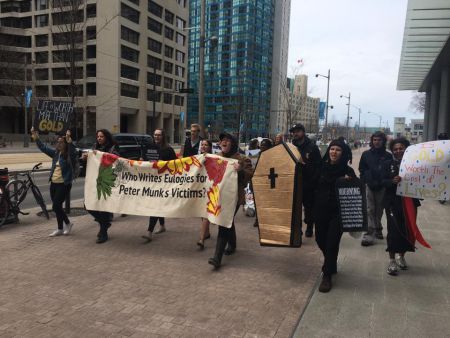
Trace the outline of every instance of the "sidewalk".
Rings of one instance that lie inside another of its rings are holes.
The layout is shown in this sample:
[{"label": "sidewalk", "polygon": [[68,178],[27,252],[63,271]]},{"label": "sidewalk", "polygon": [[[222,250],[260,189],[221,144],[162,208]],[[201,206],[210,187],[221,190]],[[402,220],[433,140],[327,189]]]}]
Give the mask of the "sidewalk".
[{"label": "sidewalk", "polygon": [[196,243],[200,226],[200,219],[166,219],[167,232],[155,236],[154,241],[148,244],[140,236],[146,232],[148,219],[143,217],[116,217],[110,230],[111,240],[102,245],[94,244],[98,229],[90,215],[73,218],[75,224],[72,235],[54,238],[46,237],[55,227],[55,219],[48,221],[33,215],[21,216],[21,223],[0,228],[0,245],[3,258],[0,262],[0,337],[7,337],[268,337],[287,337],[291,336],[315,285],[320,269],[320,257],[313,239],[306,239],[302,248],[272,248],[259,246],[257,228],[253,227],[254,218],[245,217],[240,210],[237,216],[238,250],[234,256],[224,257],[222,269],[215,271],[207,263],[208,258],[213,255],[217,233],[217,226],[211,226],[212,240],[207,240],[205,251],[199,251]]},{"label": "sidewalk", "polygon": [[[431,250],[419,246],[415,253],[407,253],[405,257],[410,267],[408,271],[400,271],[399,276],[389,276],[386,272],[388,259],[385,240],[378,241],[376,245],[369,247],[362,247],[359,241],[344,233],[341,243],[338,266],[338,274],[334,280],[333,289],[327,294],[320,293],[316,290],[295,332],[294,337],[428,337],[450,337],[450,229],[449,225],[450,213],[450,202],[442,205],[435,201],[423,201],[418,213],[418,224],[425,238],[433,246]],[[386,224],[385,218],[382,224]]]}]

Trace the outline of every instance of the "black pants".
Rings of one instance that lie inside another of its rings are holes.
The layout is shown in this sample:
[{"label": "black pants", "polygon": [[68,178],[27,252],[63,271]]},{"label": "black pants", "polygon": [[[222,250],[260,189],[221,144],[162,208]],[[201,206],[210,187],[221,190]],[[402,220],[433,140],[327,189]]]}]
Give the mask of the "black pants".
[{"label": "black pants", "polygon": [[313,208],[314,210],[314,192],[309,190],[303,190],[302,202],[304,209],[304,223],[308,225],[313,225],[314,223]]},{"label": "black pants", "polygon": [[337,263],[340,241],[342,236],[342,232],[337,213],[331,214],[325,214],[324,210],[324,215],[316,220],[316,236],[315,238],[318,245],[324,256],[324,262],[322,268],[323,275],[331,276],[333,274],[337,273]]},{"label": "black pants", "polygon": [[66,197],[70,192],[72,186],[71,184],[67,185],[63,183],[55,183],[51,182],[50,187],[50,194],[52,202],[52,208],[56,215],[57,222],[58,226],[58,229],[63,230],[63,223],[69,224],[70,222],[64,210],[62,205],[66,198]]},{"label": "black pants", "polygon": [[164,226],[165,224],[165,218],[163,217],[155,217],[151,216],[149,220],[149,222],[148,231],[153,232],[158,220],[159,220],[161,226]]},{"label": "black pants", "polygon": [[237,206],[234,213],[232,227],[228,228],[221,226],[218,227],[218,238],[225,239],[230,247],[234,249],[235,249],[237,244],[236,233],[235,229],[234,218],[240,207],[240,205],[237,205]]},{"label": "black pants", "polygon": [[88,211],[95,219],[99,224],[100,226],[100,231],[102,234],[106,234],[108,229],[111,225],[113,214],[108,212],[98,211],[88,210]]}]

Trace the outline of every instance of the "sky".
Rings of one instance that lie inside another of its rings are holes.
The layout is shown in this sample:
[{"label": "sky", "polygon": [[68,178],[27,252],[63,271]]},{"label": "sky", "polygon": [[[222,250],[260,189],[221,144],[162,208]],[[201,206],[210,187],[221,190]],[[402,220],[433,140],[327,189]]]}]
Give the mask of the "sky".
[{"label": "sky", "polygon": [[[380,119],[377,114],[382,115],[382,126],[389,125],[392,130],[394,117],[423,118],[422,114],[415,113],[410,107],[411,98],[414,92],[396,90],[407,5],[407,0],[291,0],[290,36],[289,43],[288,76],[292,77],[297,74],[308,74],[308,96],[319,97],[326,102],[327,78],[315,78],[316,73],[327,75],[328,69],[331,69],[330,84],[330,96],[329,105],[335,108],[329,110],[329,121],[338,120],[345,124],[347,113],[347,99],[339,97],[351,93],[350,126],[358,121],[358,111],[353,105],[361,108],[361,126],[378,127]],[[302,59],[303,65],[297,62]]]}]

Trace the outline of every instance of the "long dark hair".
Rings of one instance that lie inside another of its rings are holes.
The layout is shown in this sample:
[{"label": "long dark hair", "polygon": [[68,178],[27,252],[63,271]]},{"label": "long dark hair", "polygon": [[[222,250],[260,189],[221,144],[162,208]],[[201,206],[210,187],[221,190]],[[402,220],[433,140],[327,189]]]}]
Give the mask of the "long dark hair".
[{"label": "long dark hair", "polygon": [[[200,141],[203,142],[207,142],[208,145],[210,150],[209,153],[212,153],[212,143],[211,141],[207,139],[203,139],[203,140]],[[201,143],[200,146],[201,148]]]},{"label": "long dark hair", "polygon": [[155,132],[156,130],[161,131],[161,135],[162,135],[161,139],[161,144],[159,145],[161,149],[164,149],[168,147],[166,136],[166,135],[165,131],[161,128],[157,128],[156,127]]},{"label": "long dark hair", "polygon": [[382,148],[385,149],[386,149],[387,138],[385,134],[386,133],[384,133],[380,131],[377,131],[371,136],[369,145],[371,149],[373,146],[373,138],[378,137],[382,139]]},{"label": "long dark hair", "polygon": [[410,142],[404,137],[400,137],[395,139],[390,142],[389,147],[390,151],[393,152],[393,148],[395,144],[399,144],[399,143],[404,145],[406,150],[410,145]]},{"label": "long dark hair", "polygon": [[100,131],[104,135],[106,140],[104,145],[102,146],[98,143],[97,139],[96,139],[95,148],[104,147],[107,149],[109,149],[116,144],[111,133],[106,129],[100,129],[96,131],[96,138],[97,136]]},{"label": "long dark hair", "polygon": [[66,140],[65,136],[60,135],[57,137],[57,141],[58,143],[61,138],[63,141],[63,147],[61,150],[57,150],[60,156],[64,158],[64,160],[67,160],[68,158],[69,153],[67,140]]}]

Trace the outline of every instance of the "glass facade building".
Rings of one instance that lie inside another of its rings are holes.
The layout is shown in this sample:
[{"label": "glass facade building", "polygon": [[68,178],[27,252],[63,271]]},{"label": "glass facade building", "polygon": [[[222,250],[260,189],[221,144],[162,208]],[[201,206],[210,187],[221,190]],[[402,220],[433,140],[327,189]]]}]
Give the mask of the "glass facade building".
[{"label": "glass facade building", "polygon": [[[204,74],[205,84],[205,125],[209,130],[212,138],[217,138],[219,132],[224,130],[246,139],[258,136],[264,136],[268,134],[269,125],[272,72],[272,61],[273,35],[275,4],[274,0],[206,0],[206,22],[205,70]],[[194,88],[194,94],[189,95],[188,99],[187,118],[188,123],[196,123],[198,118],[198,90],[199,68],[200,34],[200,0],[190,0],[190,7],[189,72],[189,88]],[[218,38],[217,43],[212,44],[209,39],[214,36]]]}]

